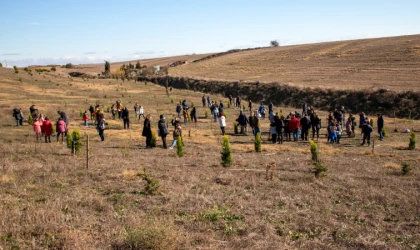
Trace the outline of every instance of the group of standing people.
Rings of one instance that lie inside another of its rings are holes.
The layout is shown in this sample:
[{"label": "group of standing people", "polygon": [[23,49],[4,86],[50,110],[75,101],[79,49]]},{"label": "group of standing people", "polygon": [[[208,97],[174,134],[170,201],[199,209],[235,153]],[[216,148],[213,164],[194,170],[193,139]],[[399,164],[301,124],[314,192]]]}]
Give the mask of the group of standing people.
[{"label": "group of standing people", "polygon": [[[51,143],[51,136],[53,136],[53,125],[48,116],[44,117],[44,114],[38,114],[38,109],[32,104],[30,108],[29,108],[32,120],[31,125],[35,134],[36,142],[41,142],[44,136],[45,143]],[[66,136],[68,131],[69,119],[64,111],[56,111],[59,116],[55,126],[57,134],[56,137],[58,143],[61,136],[61,143],[64,143],[64,136]],[[13,111],[13,116],[15,117],[16,121],[18,127],[23,125],[23,113],[20,108],[16,107]]]}]

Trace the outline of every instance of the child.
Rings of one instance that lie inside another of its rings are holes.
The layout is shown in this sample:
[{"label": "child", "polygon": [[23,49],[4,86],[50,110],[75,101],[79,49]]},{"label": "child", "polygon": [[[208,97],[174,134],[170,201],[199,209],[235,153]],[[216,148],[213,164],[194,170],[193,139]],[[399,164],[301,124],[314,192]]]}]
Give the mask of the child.
[{"label": "child", "polygon": [[173,133],[173,141],[171,145],[170,149],[173,149],[177,142],[178,137],[182,136],[181,135],[181,129],[179,124],[178,124],[175,129]]},{"label": "child", "polygon": [[86,127],[88,127],[88,123],[89,117],[87,112],[85,109],[85,112],[83,116],[83,119]]},{"label": "child", "polygon": [[32,123],[34,132],[35,132],[36,136],[36,142],[38,142],[38,140],[42,140],[41,135],[41,130],[42,122],[40,122],[40,120],[36,119],[38,120],[36,120]]},{"label": "child", "polygon": [[51,137],[53,129],[52,124],[47,116],[46,118],[45,116],[45,120],[42,125],[42,130],[44,134],[45,138],[45,143],[51,143]]},{"label": "child", "polygon": [[340,144],[340,140],[342,135],[342,127],[340,122],[337,122],[337,133],[336,131],[337,135],[337,139],[336,137],[337,144]]},{"label": "child", "polygon": [[62,118],[60,117],[57,122],[56,126],[57,136],[57,143],[59,142],[59,138],[61,134],[61,142],[63,145],[64,141],[64,135],[66,132],[67,128],[66,124]]}]

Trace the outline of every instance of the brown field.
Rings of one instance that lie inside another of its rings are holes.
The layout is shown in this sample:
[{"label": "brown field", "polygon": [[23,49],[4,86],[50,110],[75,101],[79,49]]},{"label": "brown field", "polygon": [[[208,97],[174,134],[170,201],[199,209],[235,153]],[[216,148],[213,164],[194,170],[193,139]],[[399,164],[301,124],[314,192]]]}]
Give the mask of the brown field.
[{"label": "brown field", "polygon": [[203,61],[174,68],[170,70],[170,76],[223,81],[258,81],[262,83],[273,82],[283,83],[300,87],[316,87],[336,89],[362,89],[383,88],[398,91],[405,91],[409,90],[420,91],[420,35],[332,42],[289,46],[284,46],[245,51],[222,56]]},{"label": "brown field", "polygon": [[[144,59],[136,60],[121,62],[111,62],[111,71],[120,68],[123,64],[127,65],[131,63],[135,66],[138,60],[141,65],[152,66],[160,65],[163,66],[167,66],[167,65],[177,61],[186,61],[190,62],[197,59],[210,55],[210,54],[195,54],[193,55],[188,55],[158,58]],[[58,74],[67,74],[71,72],[79,72],[94,76],[104,71],[104,64],[81,64],[79,65],[74,65],[74,67],[70,69],[62,68],[56,68]],[[29,67],[32,68],[43,68],[41,67]],[[46,67],[44,68],[48,69],[51,67]]]},{"label": "brown field", "polygon": [[[167,97],[163,87],[131,81],[126,81],[71,78],[42,73],[31,76],[22,70],[17,75],[10,69],[0,69],[0,114],[5,118],[0,121],[0,165],[0,249],[420,249],[420,150],[407,150],[409,134],[401,133],[405,128],[420,130],[420,122],[385,118],[387,134],[385,141],[379,141],[375,132],[375,154],[369,147],[360,147],[360,134],[353,138],[343,138],[340,145],[327,144],[324,136],[318,142],[322,162],[328,167],[327,177],[314,178],[308,142],[286,142],[282,145],[272,145],[267,139],[268,121],[263,121],[263,153],[254,152],[253,136],[234,136],[232,123],[240,111],[226,108],[227,128],[233,152],[233,166],[224,169],[220,164],[221,138],[219,125],[203,118],[206,109],[201,107],[202,93],[175,89],[171,97]],[[176,106],[170,102],[173,97],[175,103],[184,98],[198,106],[199,123],[183,125],[185,145],[185,157],[177,157],[176,150],[163,150],[160,138],[153,150],[145,150],[145,139],[141,135],[142,123],[134,119],[133,104],[138,101],[152,117],[155,130],[159,114],[165,114],[170,121]],[[86,170],[86,148],[75,158],[63,144],[36,143],[31,126],[16,127],[11,110],[18,105],[27,116],[30,104],[36,104],[41,112],[56,121],[58,109],[66,111],[70,119],[70,131],[77,129],[90,136],[90,167]],[[131,111],[131,124],[130,130],[123,130],[121,121],[115,121],[106,113],[110,129],[105,131],[106,141],[101,143],[95,129],[83,127],[79,112],[96,103],[106,106],[120,99]],[[154,196],[143,194],[145,182],[141,177],[144,167],[151,177],[159,181],[160,191]],[[265,179],[266,164],[278,163],[271,181]],[[408,175],[401,175],[402,162],[408,163],[412,169]],[[286,107],[275,107],[287,113],[293,109]],[[212,99],[227,101],[224,97],[212,95]],[[394,132],[395,125],[399,132]]]}]

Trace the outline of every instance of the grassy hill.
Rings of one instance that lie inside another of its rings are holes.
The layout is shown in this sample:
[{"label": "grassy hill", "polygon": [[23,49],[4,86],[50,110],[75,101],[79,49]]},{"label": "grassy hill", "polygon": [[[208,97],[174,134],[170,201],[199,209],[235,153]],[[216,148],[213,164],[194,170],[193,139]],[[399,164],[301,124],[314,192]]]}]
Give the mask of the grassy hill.
[{"label": "grassy hill", "polygon": [[[308,142],[288,142],[273,145],[267,140],[269,124],[267,120],[262,120],[262,153],[254,152],[254,137],[234,135],[233,123],[238,115],[239,109],[226,108],[227,129],[233,153],[233,166],[223,169],[220,162],[221,136],[219,125],[204,117],[208,109],[200,107],[203,93],[176,89],[171,97],[166,96],[165,88],[149,83],[108,79],[87,79],[64,77],[51,72],[31,75],[22,70],[16,75],[12,69],[0,69],[0,129],[0,248],[7,249],[288,249],[418,249],[420,245],[420,190],[419,150],[407,150],[409,134],[400,132],[407,128],[420,130],[420,122],[385,118],[387,135],[384,141],[379,141],[376,132],[371,136],[375,141],[375,149],[360,146],[360,130],[356,129],[356,137],[344,137],[341,144],[329,144],[323,135],[318,143],[321,160],[328,167],[327,176],[315,179]],[[182,124],[185,147],[185,157],[178,157],[175,150],[164,150],[158,137],[157,147],[151,150],[145,149],[145,138],[140,135],[144,124],[133,115],[135,101],[144,106],[146,113],[152,115],[153,130],[157,129],[158,116],[163,113],[169,121],[174,116],[176,103],[183,98],[198,105],[198,124]],[[13,107],[21,107],[26,117],[31,104],[36,104],[40,112],[56,121],[58,110],[64,110],[70,118],[70,131],[79,129],[83,136],[83,148],[79,156],[72,156],[66,145],[54,143],[37,143],[31,126],[16,127],[12,112]],[[118,99],[129,108],[131,115],[131,127],[124,131],[122,121],[111,119],[110,113],[104,113],[110,129],[105,131],[106,142],[100,142],[96,129],[84,127],[79,112],[88,109],[89,105],[98,104],[105,109]],[[145,191],[144,168],[148,177],[158,181],[160,188],[154,195],[147,195]],[[266,180],[266,165],[277,163],[272,180]],[[90,165],[86,170],[86,135],[90,136]],[[408,175],[401,175],[401,163],[409,164],[412,170]],[[326,134],[325,112],[319,112],[323,122],[322,134]],[[226,97],[211,95],[212,99],[227,103]],[[291,107],[275,107],[276,111],[291,112]]]},{"label": "grassy hill", "polygon": [[383,88],[398,91],[404,91],[409,90],[420,91],[420,35],[406,36],[344,41],[276,47],[245,51],[229,54],[203,61],[170,69],[170,76],[225,81],[258,81],[262,83],[271,82],[278,82],[300,87],[316,87],[336,89],[362,89]]}]

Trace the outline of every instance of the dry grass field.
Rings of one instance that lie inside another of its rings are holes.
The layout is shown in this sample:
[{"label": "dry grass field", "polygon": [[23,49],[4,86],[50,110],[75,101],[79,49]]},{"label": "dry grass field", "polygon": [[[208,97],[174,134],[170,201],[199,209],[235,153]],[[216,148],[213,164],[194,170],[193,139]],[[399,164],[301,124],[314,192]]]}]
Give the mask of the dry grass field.
[{"label": "dry grass field", "polygon": [[170,76],[229,81],[276,82],[301,87],[316,87],[336,89],[362,89],[383,88],[398,91],[404,91],[409,90],[420,91],[420,35],[332,42],[289,46],[284,46],[245,51],[222,56],[203,61],[174,68],[170,70]]},{"label": "dry grass field", "polygon": [[[145,65],[149,67],[158,65],[162,66],[166,66],[177,61],[186,61],[190,62],[204,57],[211,54],[195,54],[193,55],[176,56],[170,57],[156,58],[136,60],[131,61],[119,62],[111,62],[111,70],[119,69],[123,64],[127,65],[130,63],[135,66],[138,60],[142,66]],[[94,76],[104,71],[104,64],[103,63],[99,64],[86,64],[74,65],[74,67],[70,69],[62,68],[57,68],[57,73],[61,73],[63,75],[67,74],[71,72],[79,72]],[[50,67],[45,67],[45,69],[50,69]],[[41,67],[35,67],[38,68],[43,68]]]},{"label": "dry grass field", "polygon": [[[407,150],[409,134],[401,133],[405,128],[420,130],[420,121],[411,123],[405,120],[385,118],[387,135],[384,141],[379,141],[375,132],[375,154],[369,147],[360,147],[360,134],[353,138],[343,138],[340,145],[327,144],[324,136],[318,143],[322,162],[328,167],[327,177],[314,178],[308,142],[288,142],[274,145],[267,141],[268,122],[263,119],[263,152],[254,152],[253,136],[234,136],[233,122],[240,111],[227,108],[227,128],[233,152],[233,166],[222,168],[220,159],[221,137],[218,124],[204,118],[205,108],[200,107],[202,93],[175,89],[172,97],[167,97],[163,87],[131,81],[70,78],[47,73],[30,75],[22,70],[16,75],[12,69],[0,69],[0,113],[3,118],[0,122],[0,249],[420,249],[420,150]],[[153,129],[157,129],[158,114],[164,114],[170,121],[175,111],[175,104],[184,98],[198,106],[198,124],[184,123],[185,156],[178,157],[175,150],[164,150],[158,137],[157,148],[145,150],[145,138],[141,136],[142,124],[134,118],[133,105],[138,101],[152,117]],[[54,143],[37,143],[31,126],[16,127],[12,112],[13,107],[21,107],[27,117],[30,104],[36,104],[40,111],[56,122],[58,110],[64,110],[70,118],[70,132],[77,128],[84,135],[90,135],[90,164],[87,170],[85,140],[81,153],[74,157],[65,145]],[[112,120],[110,114],[106,113],[109,129],[105,131],[106,141],[101,143],[95,129],[84,127],[79,112],[96,103],[105,107],[120,99],[131,111],[131,127],[124,131],[122,121]],[[332,53],[347,51],[345,46],[332,43],[311,51],[325,51],[334,46],[336,52],[324,52],[306,60],[302,57],[296,64],[316,63]],[[160,188],[155,195],[145,195],[144,168],[151,178],[158,181]],[[266,181],[266,164],[277,163],[272,180]],[[399,70],[404,62],[408,70],[414,70],[412,63],[399,61],[393,67]],[[412,170],[406,175],[401,174],[401,163],[409,164]],[[201,72],[206,72],[204,65],[222,63],[217,59],[202,63]],[[190,72],[188,65],[177,68],[172,73]],[[414,46],[419,37],[403,38]],[[261,50],[281,53],[285,47]],[[275,107],[289,113],[293,109],[286,107]],[[228,101],[220,96],[212,96],[213,100]],[[293,51],[305,50],[305,46],[296,46]],[[367,50],[372,42],[359,45]],[[349,53],[331,61],[355,55]],[[417,73],[411,73],[412,85]],[[244,61],[238,57],[238,64]],[[394,132],[395,125],[399,132]]]}]

